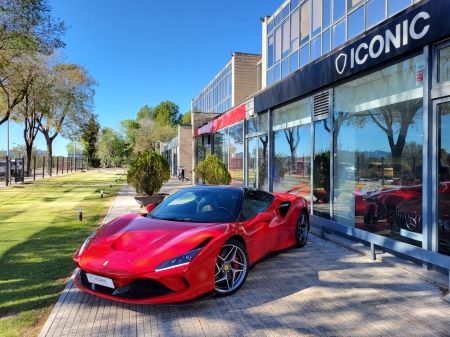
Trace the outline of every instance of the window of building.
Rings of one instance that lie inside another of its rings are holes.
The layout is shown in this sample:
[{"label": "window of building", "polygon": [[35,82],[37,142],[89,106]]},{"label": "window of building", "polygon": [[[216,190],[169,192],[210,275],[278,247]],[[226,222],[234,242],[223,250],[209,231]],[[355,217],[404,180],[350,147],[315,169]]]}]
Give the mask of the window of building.
[{"label": "window of building", "polygon": [[331,0],[323,0],[323,28],[325,29],[329,27],[331,23]]},{"label": "window of building", "polygon": [[350,11],[355,8],[360,4],[363,3],[364,0],[347,0],[348,10],[349,11]]},{"label": "window of building", "polygon": [[332,27],[332,49],[336,48],[345,42],[346,42],[346,19],[344,19]]},{"label": "window of building", "polygon": [[268,37],[268,41],[267,60],[267,65],[269,68],[273,66],[274,62],[273,53],[274,55],[274,39],[273,35],[272,35]]},{"label": "window of building", "polygon": [[290,38],[290,23],[289,19],[288,19],[284,21],[282,25],[282,52],[281,57],[284,58],[288,56],[289,55],[291,39]]},{"label": "window of building", "polygon": [[311,19],[312,27],[311,31],[312,37],[313,37],[319,33],[321,32],[322,22],[322,13],[323,15],[322,8],[322,0],[310,0],[312,1],[311,6],[312,4],[312,21]]},{"label": "window of building", "polygon": [[356,10],[349,15],[348,18],[348,40],[349,40],[364,32],[364,6],[362,6]]},{"label": "window of building", "polygon": [[321,36],[318,36],[318,37],[311,41],[311,61],[312,61],[320,57],[321,56],[321,52],[322,44]]},{"label": "window of building", "polygon": [[281,77],[283,78],[289,75],[289,58],[286,58],[286,59],[282,61],[281,66]]},{"label": "window of building", "polygon": [[290,58],[290,71],[291,73],[299,69],[298,55],[298,51],[297,51],[291,55]]},{"label": "window of building", "polygon": [[290,19],[291,27],[291,51],[294,51],[298,49],[299,45],[299,11],[300,10],[296,9],[291,16],[291,21]]},{"label": "window of building", "polygon": [[309,44],[301,48],[300,53],[300,67],[302,67],[306,66],[309,62]]},{"label": "window of building", "polygon": [[445,47],[447,48],[443,48],[438,51],[438,80],[437,78],[438,83],[447,82],[445,81],[450,81],[450,47]]},{"label": "window of building", "polygon": [[[423,56],[419,55],[393,65],[335,88],[334,93],[334,123],[332,127],[334,134],[334,151],[333,186],[334,190],[333,219],[343,224],[421,246],[419,231],[413,233],[407,228],[411,210],[415,207],[410,203],[413,199],[416,205],[421,205],[422,195],[423,109],[423,78],[417,76],[417,71],[423,68]],[[414,208],[418,215],[422,213],[421,206]]]},{"label": "window of building", "polygon": [[323,46],[322,53],[324,54],[328,53],[331,49],[331,34],[330,30],[328,30],[324,32],[322,36],[323,38]]},{"label": "window of building", "polygon": [[287,192],[305,197],[309,203],[311,194],[310,182],[311,164],[311,99],[307,98],[273,110],[273,120],[274,158],[273,191],[278,192]]},{"label": "window of building", "polygon": [[366,29],[367,29],[371,28],[386,19],[386,0],[371,0],[367,2],[366,11]]},{"label": "window of building", "polygon": [[281,32],[281,27],[279,27],[275,29],[274,36],[274,63],[276,63],[280,61],[282,52],[281,53],[282,41],[281,36],[282,30]]},{"label": "window of building", "polygon": [[313,207],[313,214],[326,219],[330,219],[330,138],[330,118],[325,119],[314,122],[314,144],[313,167],[313,184],[312,191],[314,204]]},{"label": "window of building", "polygon": [[388,11],[388,15],[389,17],[392,16],[406,8],[412,4],[412,0],[389,0]]},{"label": "window of building", "polygon": [[300,29],[300,44],[302,45],[307,42],[309,41],[310,27],[310,4],[309,0],[306,0],[301,7]]},{"label": "window of building", "polygon": [[346,10],[346,3],[345,5],[346,0],[333,0],[333,22],[337,21],[339,19],[345,14]]},{"label": "window of building", "polygon": [[229,159],[230,157],[229,165],[229,169],[232,180],[231,184],[236,185],[243,185],[244,181],[243,174],[243,161],[244,157],[243,140],[243,122],[239,122],[229,128]]},{"label": "window of building", "polygon": [[288,17],[290,12],[290,9],[289,4],[284,8],[282,10],[282,20]]}]

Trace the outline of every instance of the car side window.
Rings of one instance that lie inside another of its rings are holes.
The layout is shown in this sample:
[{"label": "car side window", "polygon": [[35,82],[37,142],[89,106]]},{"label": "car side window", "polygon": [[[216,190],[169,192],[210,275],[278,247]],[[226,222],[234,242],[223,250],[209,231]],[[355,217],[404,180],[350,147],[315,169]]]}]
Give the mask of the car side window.
[{"label": "car side window", "polygon": [[263,191],[258,191],[250,190],[245,194],[243,202],[242,211],[242,217],[244,221],[250,219],[254,217],[261,212],[265,211],[272,203],[275,197],[271,194]]}]

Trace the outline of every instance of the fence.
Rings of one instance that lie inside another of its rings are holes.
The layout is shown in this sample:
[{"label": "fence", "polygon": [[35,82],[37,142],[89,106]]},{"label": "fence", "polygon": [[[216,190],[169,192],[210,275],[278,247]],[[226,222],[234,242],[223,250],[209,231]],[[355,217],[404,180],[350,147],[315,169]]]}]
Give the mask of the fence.
[{"label": "fence", "polygon": [[29,180],[35,180],[38,178],[50,177],[56,175],[67,173],[75,171],[88,169],[88,162],[87,158],[79,158],[56,156],[52,157],[40,156],[33,156],[29,162],[23,157],[14,158],[6,156],[7,157],[0,158],[0,183],[3,180],[7,186],[12,183],[24,182],[26,177]]}]

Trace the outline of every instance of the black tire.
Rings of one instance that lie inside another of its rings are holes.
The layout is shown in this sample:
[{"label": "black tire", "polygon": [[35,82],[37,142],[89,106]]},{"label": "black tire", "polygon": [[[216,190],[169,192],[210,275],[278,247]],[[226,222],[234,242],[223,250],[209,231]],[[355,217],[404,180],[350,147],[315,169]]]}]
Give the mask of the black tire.
[{"label": "black tire", "polygon": [[234,239],[230,239],[225,243],[220,251],[216,262],[215,271],[215,295],[222,297],[231,295],[240,289],[244,283],[247,277],[249,268],[249,260],[247,252],[244,246],[238,241]]},{"label": "black tire", "polygon": [[301,248],[305,246],[307,242],[309,230],[309,219],[307,213],[304,211],[302,211],[299,216],[299,217],[297,221],[295,237],[296,237],[296,247]]}]

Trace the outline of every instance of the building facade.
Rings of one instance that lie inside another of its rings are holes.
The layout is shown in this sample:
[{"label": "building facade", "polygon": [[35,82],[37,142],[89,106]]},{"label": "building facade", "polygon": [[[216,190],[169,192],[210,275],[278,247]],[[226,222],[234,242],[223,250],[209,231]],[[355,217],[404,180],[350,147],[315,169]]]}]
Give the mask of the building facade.
[{"label": "building facade", "polygon": [[264,88],[236,107],[195,131],[196,143],[209,138],[212,152],[217,153],[235,173],[232,181],[277,192],[289,192],[304,196],[309,201],[312,225],[368,242],[374,252],[376,246],[405,255],[427,268],[449,271],[450,267],[450,26],[445,14],[450,10],[450,1],[434,0],[423,1],[407,0],[293,0],[285,2],[272,16],[263,19],[261,74]]}]

